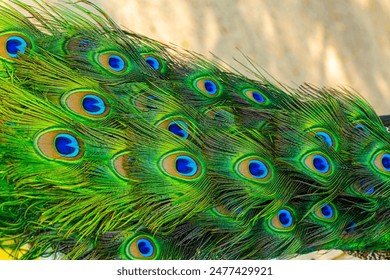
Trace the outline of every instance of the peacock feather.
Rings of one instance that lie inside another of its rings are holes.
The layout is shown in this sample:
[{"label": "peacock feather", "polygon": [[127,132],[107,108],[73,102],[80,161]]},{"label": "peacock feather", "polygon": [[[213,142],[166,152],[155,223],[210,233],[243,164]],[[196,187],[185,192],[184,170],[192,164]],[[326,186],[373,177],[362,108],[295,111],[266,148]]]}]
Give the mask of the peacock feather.
[{"label": "peacock feather", "polygon": [[210,61],[198,54],[173,47],[122,29],[98,7],[88,1],[51,5],[37,0],[33,6],[14,0],[0,3],[0,246],[9,250],[15,258],[32,259],[47,256],[74,259],[257,259],[286,258],[322,249],[339,249],[361,253],[390,250],[390,137],[382,120],[359,94],[343,89],[320,88],[307,84],[295,89],[270,80],[255,71],[251,73],[256,79],[249,78],[217,61]]}]

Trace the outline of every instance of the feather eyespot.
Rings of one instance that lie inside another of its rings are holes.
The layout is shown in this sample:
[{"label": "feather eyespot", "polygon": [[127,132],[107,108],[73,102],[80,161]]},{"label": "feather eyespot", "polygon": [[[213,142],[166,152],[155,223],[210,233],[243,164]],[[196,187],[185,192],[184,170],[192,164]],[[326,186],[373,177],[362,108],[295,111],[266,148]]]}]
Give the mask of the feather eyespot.
[{"label": "feather eyespot", "polygon": [[70,53],[85,53],[92,50],[92,49],[97,47],[97,44],[88,38],[72,37],[64,46],[64,51],[69,54]]},{"label": "feather eyespot", "polygon": [[325,154],[317,153],[319,152],[315,152],[305,156],[303,160],[303,164],[305,167],[319,175],[329,176],[332,172],[332,167],[331,162]]},{"label": "feather eyespot", "polygon": [[142,112],[156,111],[159,107],[159,103],[163,102],[158,98],[155,96],[151,95],[147,93],[148,94],[142,94],[138,96],[137,96],[133,99],[133,103],[138,110]]},{"label": "feather eyespot", "polygon": [[343,235],[345,236],[351,234],[355,232],[356,224],[355,222],[351,222],[347,223],[347,224],[343,231]]},{"label": "feather eyespot", "polygon": [[252,101],[258,104],[266,104],[268,101],[266,97],[259,91],[254,89],[247,89],[243,91],[243,94]]},{"label": "feather eyespot", "polygon": [[279,210],[277,214],[272,217],[269,222],[271,228],[275,230],[276,231],[287,231],[292,230],[295,226],[294,218],[293,213],[290,209],[286,208]]},{"label": "feather eyespot", "polygon": [[73,135],[67,133],[63,133],[57,135],[54,140],[54,144],[57,151],[60,155],[64,157],[71,158],[77,156],[79,153],[79,144],[77,140]]},{"label": "feather eyespot", "polygon": [[152,68],[157,71],[162,72],[160,73],[165,73],[167,69],[166,65],[162,59],[158,56],[154,54],[150,53],[145,53],[140,55],[145,59],[145,62]]},{"label": "feather eyespot", "polygon": [[371,162],[372,166],[377,170],[382,173],[388,175],[390,175],[390,152],[386,151],[383,151],[376,153]]},{"label": "feather eyespot", "polygon": [[68,161],[72,161],[77,160],[81,158],[83,154],[82,142],[78,139],[76,135],[66,130],[56,129],[50,129],[52,130],[47,130],[40,133],[35,137],[35,141],[34,145],[37,151],[43,156],[49,159]]},{"label": "feather eyespot", "polygon": [[236,163],[235,168],[236,172],[241,176],[248,179],[256,181],[263,182],[263,183],[269,181],[272,176],[272,170],[270,169],[270,165],[264,160],[258,157],[254,156],[249,156],[251,157],[246,157],[240,160]]},{"label": "feather eyespot", "polygon": [[150,260],[155,259],[158,255],[158,248],[156,243],[154,239],[148,236],[144,235],[131,239],[129,242],[127,242],[124,247],[124,252],[125,256],[127,259],[138,260]]},{"label": "feather eyespot", "polygon": [[364,135],[368,135],[369,133],[369,129],[367,125],[364,121],[355,121],[354,123],[353,121],[354,128],[357,132]]},{"label": "feather eyespot", "polygon": [[227,206],[226,204],[222,204],[218,206],[214,208],[213,207],[213,211],[219,215],[224,216],[238,215],[239,214],[242,212],[242,208],[233,207],[231,206]]},{"label": "feather eyespot", "polygon": [[336,148],[336,143],[335,139],[332,134],[326,131],[322,130],[318,130],[313,132],[314,133],[314,137],[320,140],[326,144],[328,146],[332,148]]},{"label": "feather eyespot", "polygon": [[102,53],[97,55],[97,60],[100,65],[105,69],[114,74],[122,74],[126,73],[129,67],[129,63],[127,59],[123,56],[120,54],[116,52],[105,52],[107,53]]},{"label": "feather eyespot", "polygon": [[332,205],[334,204],[329,203],[321,206],[317,208],[314,212],[315,217],[323,221],[329,222],[333,222],[337,217],[337,213],[336,208]]},{"label": "feather eyespot", "polygon": [[114,171],[116,175],[122,179],[126,180],[130,179],[128,170],[128,166],[133,162],[136,160],[131,156],[129,152],[123,152],[114,156],[111,160],[111,167]]},{"label": "feather eyespot", "polygon": [[202,175],[203,169],[199,161],[192,155],[188,153],[184,152],[175,152],[164,156],[160,161],[160,167],[164,173],[170,176],[186,180],[193,180],[198,178]]},{"label": "feather eyespot", "polygon": [[362,194],[368,195],[372,195],[375,191],[375,187],[368,183],[364,180],[359,180],[354,183],[354,187],[356,191]]},{"label": "feather eyespot", "polygon": [[189,136],[188,132],[188,127],[185,123],[185,122],[178,120],[174,121],[173,121],[168,124],[168,130],[178,136],[187,139]]},{"label": "feather eyespot", "polygon": [[222,106],[220,107],[212,108],[212,109],[205,111],[206,116],[207,116],[213,120],[223,123],[229,124],[233,125],[235,121],[235,116],[231,108],[230,108]]},{"label": "feather eyespot", "polygon": [[0,35],[0,56],[4,58],[13,60],[18,58],[19,54],[23,54],[27,51],[26,50],[31,48],[31,43],[29,39],[25,36],[19,33],[5,33],[7,34]]},{"label": "feather eyespot", "polygon": [[213,78],[207,77],[201,77],[203,78],[199,78],[194,81],[194,86],[198,91],[211,98],[218,97],[222,92],[220,84],[215,80]]},{"label": "feather eyespot", "polygon": [[88,113],[92,115],[100,115],[104,112],[106,111],[106,105],[102,98],[96,95],[89,94],[89,95],[84,96],[83,100],[82,101],[82,106],[84,110]]},{"label": "feather eyespot", "polygon": [[107,103],[106,99],[96,92],[92,91],[84,90],[76,90],[65,94],[61,99],[61,103],[64,107],[77,114],[82,116],[87,117],[94,119],[101,118],[107,116],[110,111],[110,108]]},{"label": "feather eyespot", "polygon": [[190,134],[190,129],[186,122],[180,118],[170,118],[168,119],[163,121],[158,124],[161,127],[182,138],[187,139],[189,138]]},{"label": "feather eyespot", "polygon": [[159,60],[152,56],[149,56],[145,58],[145,60],[153,69],[158,70],[162,67],[161,66]]},{"label": "feather eyespot", "polygon": [[175,168],[178,173],[183,176],[190,177],[197,173],[198,169],[198,165],[195,160],[192,157],[184,155],[182,156],[178,156],[175,161]]}]

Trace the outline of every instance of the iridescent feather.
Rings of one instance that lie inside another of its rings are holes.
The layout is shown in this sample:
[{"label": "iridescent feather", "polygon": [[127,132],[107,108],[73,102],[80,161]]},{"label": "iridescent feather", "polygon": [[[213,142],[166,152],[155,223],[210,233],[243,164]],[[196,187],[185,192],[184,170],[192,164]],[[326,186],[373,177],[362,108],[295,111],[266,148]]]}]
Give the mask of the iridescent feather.
[{"label": "iridescent feather", "polygon": [[[255,259],[286,258],[320,249],[338,249],[361,252],[390,250],[389,188],[390,176],[390,137],[379,117],[361,96],[342,89],[328,89],[305,85],[295,90],[259,76],[255,81],[190,51],[183,51],[131,32],[123,30],[96,6],[86,1],[50,6],[38,0],[34,7],[15,0],[0,3],[0,18],[0,245],[16,257],[30,259],[45,256],[73,259]],[[30,248],[22,255],[17,253],[26,245]]]}]

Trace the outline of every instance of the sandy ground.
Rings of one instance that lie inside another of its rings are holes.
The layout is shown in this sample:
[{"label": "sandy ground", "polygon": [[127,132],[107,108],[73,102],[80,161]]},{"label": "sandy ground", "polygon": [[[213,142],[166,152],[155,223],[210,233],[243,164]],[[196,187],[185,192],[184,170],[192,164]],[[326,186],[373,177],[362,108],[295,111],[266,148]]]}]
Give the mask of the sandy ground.
[{"label": "sandy ground", "polygon": [[[233,60],[236,58],[248,66],[240,51],[248,56],[278,80],[291,86],[297,86],[305,82],[320,86],[329,86],[336,87],[340,85],[350,87],[361,93],[372,105],[379,114],[390,114],[390,72],[388,68],[390,64],[390,1],[384,0],[371,1],[367,0],[253,0],[119,0],[112,1],[102,0],[90,0],[102,7],[123,27],[166,43],[171,43],[201,53],[208,57],[213,53],[226,62],[244,71],[246,70]],[[344,258],[338,251],[325,254],[304,256],[303,258]]]}]

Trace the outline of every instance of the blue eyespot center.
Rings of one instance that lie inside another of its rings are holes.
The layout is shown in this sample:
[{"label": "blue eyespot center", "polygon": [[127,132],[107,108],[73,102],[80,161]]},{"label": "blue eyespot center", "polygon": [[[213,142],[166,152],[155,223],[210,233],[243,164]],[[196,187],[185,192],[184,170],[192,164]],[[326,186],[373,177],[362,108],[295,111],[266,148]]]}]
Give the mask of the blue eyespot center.
[{"label": "blue eyespot center", "polygon": [[84,52],[91,48],[92,42],[90,40],[86,39],[82,39],[78,41],[78,46],[80,50],[80,51]]},{"label": "blue eyespot center", "polygon": [[329,171],[330,167],[330,165],[328,161],[324,156],[320,155],[315,155],[313,158],[313,165],[318,172],[325,173]]},{"label": "blue eyespot center", "polygon": [[321,208],[321,212],[323,216],[323,217],[328,219],[333,217],[333,208],[328,204],[326,205],[325,205]]},{"label": "blue eyespot center", "polygon": [[125,61],[120,56],[116,55],[110,55],[108,59],[108,63],[111,69],[115,71],[120,72],[120,71],[124,70],[125,66]]},{"label": "blue eyespot center", "polygon": [[334,146],[333,145],[333,141],[329,134],[324,132],[317,132],[316,134],[315,132],[315,137],[323,141],[330,147]]},{"label": "blue eyespot center", "polygon": [[366,194],[369,195],[373,194],[375,190],[375,187],[365,182],[367,181],[364,180],[360,180],[359,182],[360,190]]},{"label": "blue eyespot center", "polygon": [[82,105],[85,111],[90,114],[97,115],[104,113],[106,109],[106,106],[104,102],[100,97],[93,95],[87,95],[83,98],[82,103]]},{"label": "blue eyespot center", "polygon": [[149,56],[145,58],[145,60],[152,68],[156,70],[160,69],[161,65],[159,61],[159,60],[152,56]]},{"label": "blue eyespot center", "polygon": [[66,157],[73,157],[77,156],[80,150],[78,142],[75,137],[69,134],[58,134],[55,138],[55,147],[60,155]]},{"label": "blue eyespot center", "polygon": [[370,195],[374,193],[375,189],[373,186],[371,186],[363,191],[365,192],[363,193]]},{"label": "blue eyespot center", "polygon": [[364,193],[370,195],[374,193],[375,189],[373,186],[367,186],[369,187],[364,189]]},{"label": "blue eyespot center", "polygon": [[355,125],[355,129],[357,129],[360,133],[367,134],[368,134],[368,129],[366,125],[362,124],[358,123],[360,124]]},{"label": "blue eyespot center", "polygon": [[249,171],[252,176],[257,179],[261,179],[266,177],[267,176],[269,172],[267,166],[262,162],[258,160],[250,160],[248,164]]},{"label": "blue eyespot center", "polygon": [[189,137],[188,128],[188,127],[183,121],[177,120],[172,122],[168,125],[168,130],[178,136],[186,139]]},{"label": "blue eyespot center", "polygon": [[282,209],[278,213],[278,218],[281,225],[286,228],[291,226],[293,222],[293,218],[290,212],[290,211]]},{"label": "blue eyespot center", "polygon": [[216,83],[214,81],[210,80],[205,80],[204,82],[204,86],[208,94],[213,95],[217,93],[218,87]]},{"label": "blue eyespot center", "polygon": [[26,50],[27,46],[27,42],[22,38],[18,36],[11,36],[6,42],[6,48],[7,52],[10,57],[16,58],[18,57],[18,53],[20,53],[24,54]]},{"label": "blue eyespot center", "polygon": [[256,91],[253,91],[252,94],[254,100],[260,103],[264,103],[265,101],[265,99],[263,95]]},{"label": "blue eyespot center", "polygon": [[383,154],[382,157],[382,164],[385,170],[390,172],[390,154]]},{"label": "blue eyespot center", "polygon": [[139,251],[143,257],[148,257],[152,256],[154,252],[154,248],[152,244],[149,240],[145,239],[141,239],[137,241],[137,247]]},{"label": "blue eyespot center", "polygon": [[349,222],[343,232],[344,233],[346,234],[353,233],[355,230],[356,223],[354,222]]},{"label": "blue eyespot center", "polygon": [[176,159],[175,163],[177,172],[182,175],[187,177],[195,175],[197,173],[198,169],[197,162],[196,164],[195,160],[188,156],[178,156]]},{"label": "blue eyespot center", "polygon": [[236,206],[230,205],[227,208],[227,210],[229,213],[238,215],[239,214],[243,211],[243,208],[242,207],[238,208]]}]

